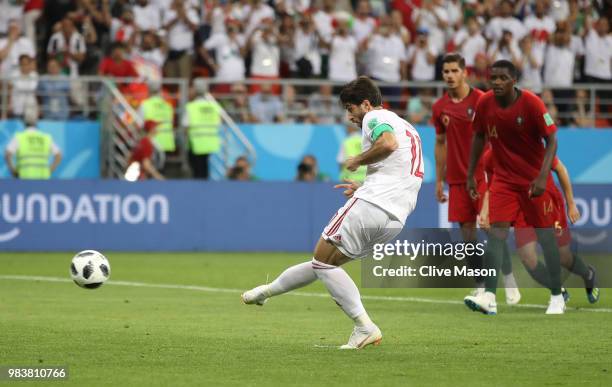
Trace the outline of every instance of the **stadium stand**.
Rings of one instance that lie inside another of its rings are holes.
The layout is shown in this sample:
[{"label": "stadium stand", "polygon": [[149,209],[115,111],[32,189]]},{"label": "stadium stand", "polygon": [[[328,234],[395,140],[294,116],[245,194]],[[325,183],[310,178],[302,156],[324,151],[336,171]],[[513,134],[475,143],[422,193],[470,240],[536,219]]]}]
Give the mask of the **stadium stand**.
[{"label": "stadium stand", "polygon": [[[0,0],[0,71],[1,119],[21,117],[24,104],[36,99],[41,107],[41,118],[54,120],[95,119],[101,117],[104,85],[110,78],[134,113],[148,96],[147,82],[163,82],[163,96],[176,108],[176,126],[190,97],[192,79],[202,77],[209,83],[211,93],[235,123],[343,123],[343,112],[336,103],[337,86],[359,74],[366,74],[379,81],[388,107],[417,124],[428,124],[432,101],[444,92],[440,77],[441,55],[454,50],[465,56],[472,85],[485,89],[488,66],[497,59],[510,59],[521,70],[520,85],[541,95],[555,119],[565,127],[610,128],[612,116],[612,36],[610,32],[611,4],[605,1],[550,0],[361,0],[357,1],[307,0],[185,0]],[[135,119],[126,116],[122,127]]]}]

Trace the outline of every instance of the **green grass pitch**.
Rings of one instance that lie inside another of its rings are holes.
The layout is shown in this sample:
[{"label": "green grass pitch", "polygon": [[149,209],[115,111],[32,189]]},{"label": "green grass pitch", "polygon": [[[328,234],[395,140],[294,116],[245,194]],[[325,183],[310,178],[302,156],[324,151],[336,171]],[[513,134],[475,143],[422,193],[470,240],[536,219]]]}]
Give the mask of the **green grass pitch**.
[{"label": "green grass pitch", "polygon": [[[302,290],[303,295],[284,295],[269,301],[264,307],[246,306],[239,301],[240,291],[272,279],[288,266],[309,259],[309,254],[107,253],[112,267],[111,280],[98,290],[81,289],[70,282],[48,280],[54,278],[67,279],[71,254],[0,253],[0,366],[37,366],[68,365],[70,380],[49,385],[181,386],[186,385],[215,386],[277,385],[458,386],[570,385],[612,386],[612,304],[609,291],[602,290],[602,300],[595,307],[588,304],[582,290],[573,288],[569,311],[564,316],[545,316],[543,307],[549,297],[543,289],[523,289],[522,307],[505,307],[502,291],[498,298],[499,316],[486,316],[469,311],[461,304],[466,289],[362,289],[365,307],[384,332],[383,345],[359,351],[340,351],[333,348],[346,342],[353,326],[318,282]],[[359,264],[351,263],[346,268],[359,284]],[[137,282],[156,286],[137,286]],[[39,280],[25,276],[46,277]]]}]

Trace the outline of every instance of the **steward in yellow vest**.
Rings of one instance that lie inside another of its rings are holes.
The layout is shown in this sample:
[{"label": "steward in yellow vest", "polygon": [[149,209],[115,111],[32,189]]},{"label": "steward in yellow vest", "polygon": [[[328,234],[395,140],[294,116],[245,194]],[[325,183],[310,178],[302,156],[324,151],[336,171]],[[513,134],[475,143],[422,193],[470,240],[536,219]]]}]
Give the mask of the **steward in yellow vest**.
[{"label": "steward in yellow vest", "polygon": [[155,121],[159,123],[156,129],[156,133],[154,140],[161,150],[165,152],[172,152],[176,150],[174,130],[174,107],[162,97],[160,92],[161,86],[159,83],[153,82],[148,85],[152,96],[144,100],[141,104],[141,115],[144,121]]},{"label": "steward in yellow vest", "polygon": [[186,107],[186,112],[189,124],[187,128],[188,132],[189,144],[191,152],[198,155],[217,153],[220,149],[221,145],[221,139],[219,135],[219,128],[221,123],[220,108],[217,102],[212,102],[202,98],[198,98],[188,103]]},{"label": "steward in yellow vest", "polygon": [[208,179],[209,173],[209,155],[219,152],[221,145],[221,139],[219,131],[221,123],[221,108],[217,102],[206,100],[207,85],[197,78],[194,84],[196,89],[197,97],[186,105],[182,124],[187,131],[189,146],[189,160],[193,173],[194,178]]},{"label": "steward in yellow vest", "polygon": [[362,147],[362,138],[358,131],[352,126],[347,126],[348,136],[341,145],[339,160],[341,167],[340,180],[349,180],[361,183],[365,180],[367,170],[367,166],[361,166],[354,172],[349,171],[344,165],[344,163],[348,158],[357,156],[361,153]]},{"label": "steward in yellow vest", "polygon": [[[12,140],[7,146],[5,152],[5,161],[12,175],[21,179],[50,179],[52,173],[57,167],[61,161],[62,156],[60,151],[50,135],[39,131],[36,127],[36,117],[31,114],[26,114],[25,121],[28,126],[24,131],[16,133]],[[52,154],[54,156],[53,163],[49,165],[49,159]],[[13,156],[16,156],[16,165],[13,161]]]}]

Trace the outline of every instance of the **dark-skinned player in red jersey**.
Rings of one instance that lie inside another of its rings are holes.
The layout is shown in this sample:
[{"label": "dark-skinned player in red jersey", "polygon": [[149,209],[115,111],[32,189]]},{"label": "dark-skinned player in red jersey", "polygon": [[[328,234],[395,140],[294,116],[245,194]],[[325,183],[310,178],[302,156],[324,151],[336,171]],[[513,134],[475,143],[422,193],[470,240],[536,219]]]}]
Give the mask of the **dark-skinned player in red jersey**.
[{"label": "dark-skinned player in red jersey", "polygon": [[[600,290],[596,286],[596,273],[594,267],[588,265],[577,255],[571,251],[571,234],[568,223],[568,218],[573,225],[580,217],[580,213],[574,201],[573,189],[568,171],[560,159],[554,157],[551,170],[557,175],[563,194],[555,187],[554,193],[558,198],[558,206],[556,210],[555,234],[560,255],[561,266],[584,280],[587,299],[591,303],[599,302]],[[515,243],[517,252],[527,271],[535,281],[546,288],[550,287],[550,280],[547,268],[538,258],[537,245],[537,236],[534,228],[527,224],[521,212],[513,225],[515,232]],[[491,182],[494,175],[494,167],[491,155],[491,150],[488,146],[481,158],[487,178],[487,183]],[[485,229],[489,229],[488,202],[488,192],[486,192],[479,218],[479,226]],[[568,290],[562,288],[562,293],[566,304],[570,298]],[[567,216],[566,213],[566,201],[567,203]]]},{"label": "dark-skinned player in red jersey", "polygon": [[[475,243],[477,239],[476,228],[476,221],[481,209],[483,195],[487,190],[483,168],[479,163],[474,173],[479,197],[473,199],[465,189],[473,132],[472,123],[477,102],[484,92],[469,85],[466,81],[467,75],[464,58],[458,53],[449,53],[443,57],[442,75],[447,87],[447,92],[435,102],[432,108],[433,121],[436,131],[435,157],[436,163],[436,198],[441,203],[448,201],[448,221],[459,223],[464,243]],[[506,291],[506,303],[515,304],[519,302],[520,295],[513,275],[509,252],[506,247],[502,269]],[[466,258],[468,266],[474,269],[482,269],[484,257],[474,254]],[[474,295],[484,292],[484,277],[477,277]],[[444,193],[444,181],[449,184],[449,198]]]},{"label": "dark-skinned player in red jersey", "polygon": [[[509,60],[498,60],[492,66],[490,76],[491,90],[481,97],[477,105],[473,125],[474,131],[466,187],[473,198],[478,196],[475,175],[476,167],[484,148],[486,136],[490,142],[496,172],[491,183],[489,198],[489,217],[491,225],[484,267],[499,272],[510,225],[517,220],[518,214],[522,212],[528,225],[534,227],[543,252],[550,279],[551,298],[545,314],[564,314],[565,302],[561,293],[561,273],[560,256],[554,233],[558,197],[554,194],[551,167],[557,149],[556,126],[541,99],[529,91],[516,88],[517,70]],[[497,314],[496,298],[497,274],[485,278],[485,293],[467,297],[463,300],[470,309],[487,314]]]}]

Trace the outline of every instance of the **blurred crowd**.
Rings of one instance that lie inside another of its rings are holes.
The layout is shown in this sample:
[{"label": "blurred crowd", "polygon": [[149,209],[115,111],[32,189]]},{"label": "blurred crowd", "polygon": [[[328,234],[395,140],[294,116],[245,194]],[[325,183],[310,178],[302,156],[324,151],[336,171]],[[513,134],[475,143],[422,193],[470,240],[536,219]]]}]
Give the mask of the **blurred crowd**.
[{"label": "blurred crowd", "polygon": [[[69,114],[68,106],[81,103],[84,97],[78,82],[69,82],[79,75],[98,75],[147,79],[208,77],[217,81],[213,92],[219,95],[230,94],[228,110],[241,122],[279,122],[287,120],[287,110],[300,110],[300,121],[325,123],[340,118],[331,85],[322,87],[304,100],[294,97],[305,90],[289,90],[280,95],[280,88],[273,84],[264,87],[241,84],[245,79],[274,80],[283,78],[324,79],[339,82],[351,81],[358,74],[366,74],[379,81],[394,83],[403,80],[426,82],[440,79],[440,59],[445,52],[458,51],[465,57],[472,84],[485,89],[488,66],[497,59],[510,59],[521,71],[520,84],[540,94],[564,125],[594,126],[589,113],[601,107],[591,105],[589,91],[564,89],[580,82],[604,84],[612,82],[611,1],[600,0],[269,0],[0,0],[0,77],[20,77],[11,86],[11,113],[19,117],[35,89],[42,95],[42,112],[47,117],[62,119]],[[407,90],[397,87],[384,87],[383,91],[392,108],[403,111],[413,123],[428,123],[433,91],[426,89]],[[65,75],[65,82],[36,82],[37,74]],[[598,99],[610,98],[608,93],[600,93]]]}]

